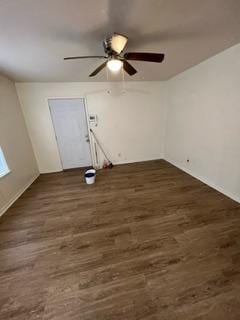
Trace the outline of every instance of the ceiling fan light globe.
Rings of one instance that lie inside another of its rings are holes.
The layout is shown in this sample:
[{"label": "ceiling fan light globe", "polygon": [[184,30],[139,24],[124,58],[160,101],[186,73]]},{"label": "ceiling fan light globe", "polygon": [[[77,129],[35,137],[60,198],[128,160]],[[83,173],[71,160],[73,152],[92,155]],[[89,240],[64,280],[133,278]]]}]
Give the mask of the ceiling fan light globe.
[{"label": "ceiling fan light globe", "polygon": [[116,53],[120,54],[123,50],[125,47],[128,40],[128,38],[122,35],[116,34],[114,34],[111,39],[111,47]]},{"label": "ceiling fan light globe", "polygon": [[118,72],[121,68],[123,64],[121,60],[116,59],[112,59],[108,61],[107,64],[108,69],[113,72]]}]

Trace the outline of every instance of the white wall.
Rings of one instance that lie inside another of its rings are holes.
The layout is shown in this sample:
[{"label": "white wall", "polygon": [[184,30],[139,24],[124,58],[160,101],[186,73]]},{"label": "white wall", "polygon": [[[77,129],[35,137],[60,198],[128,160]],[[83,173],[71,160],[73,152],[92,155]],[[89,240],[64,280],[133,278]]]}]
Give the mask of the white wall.
[{"label": "white wall", "polygon": [[[181,74],[168,82],[168,105],[167,120],[165,138],[165,158],[169,161],[220,191],[228,195],[236,200],[240,201],[240,45],[237,45],[211,58],[197,66]],[[187,161],[188,157],[190,160],[189,164]]]},{"label": "white wall", "polygon": [[99,124],[95,131],[102,142],[113,163],[121,163],[148,160],[162,158],[163,148],[163,143],[166,89],[165,83],[155,82],[128,82],[124,84],[117,82],[111,82],[109,83],[16,83],[18,93],[39,167],[41,173],[58,171],[62,170],[58,150],[51,119],[48,103],[48,98],[64,98],[85,97],[89,113],[97,114],[99,119]]},{"label": "white wall", "polygon": [[0,75],[0,145],[3,150],[9,167],[11,171],[8,175],[0,178],[0,215],[6,211],[6,210],[12,203],[38,175],[38,171],[36,162],[28,135],[24,120],[18,99],[14,83]]}]

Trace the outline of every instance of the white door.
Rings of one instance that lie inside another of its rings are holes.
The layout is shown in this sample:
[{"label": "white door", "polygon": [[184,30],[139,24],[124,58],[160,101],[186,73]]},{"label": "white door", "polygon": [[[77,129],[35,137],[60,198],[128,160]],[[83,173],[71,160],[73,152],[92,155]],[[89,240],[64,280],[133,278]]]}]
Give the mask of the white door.
[{"label": "white door", "polygon": [[85,108],[83,99],[49,99],[49,105],[52,119],[54,127],[63,169],[68,169],[72,168],[83,167],[92,165],[92,161],[91,157],[88,133],[86,115]]}]

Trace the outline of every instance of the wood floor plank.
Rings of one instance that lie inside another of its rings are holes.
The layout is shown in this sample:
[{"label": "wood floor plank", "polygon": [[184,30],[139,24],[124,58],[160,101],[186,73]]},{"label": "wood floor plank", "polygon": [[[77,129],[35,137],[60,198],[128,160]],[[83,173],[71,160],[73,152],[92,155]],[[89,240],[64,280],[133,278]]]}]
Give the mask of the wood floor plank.
[{"label": "wood floor plank", "polygon": [[95,185],[86,185],[83,179],[83,168],[57,173],[41,175],[0,220],[0,320],[13,320],[117,320],[121,319],[140,320],[207,320],[240,320],[240,205],[163,160],[153,161],[116,166],[111,170],[99,170]]}]

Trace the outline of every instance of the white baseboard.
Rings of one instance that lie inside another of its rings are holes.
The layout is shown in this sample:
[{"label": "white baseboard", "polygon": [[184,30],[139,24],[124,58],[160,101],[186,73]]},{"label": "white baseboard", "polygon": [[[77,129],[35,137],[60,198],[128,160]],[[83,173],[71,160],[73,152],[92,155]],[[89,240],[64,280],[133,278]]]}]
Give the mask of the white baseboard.
[{"label": "white baseboard", "polygon": [[240,203],[240,198],[237,196],[229,192],[218,186],[217,186],[213,183],[205,178],[202,177],[195,174],[191,171],[186,168],[183,167],[174,161],[170,160],[165,158],[165,160],[173,165],[183,171],[207,185],[214,189],[230,198],[235,201],[239,203]]},{"label": "white baseboard", "polygon": [[8,204],[6,204],[1,208],[0,209],[0,217],[4,214],[17,199],[25,192],[34,181],[38,178],[39,174],[36,175],[24,186],[6,203]]},{"label": "white baseboard", "polygon": [[[118,161],[114,161],[112,162],[114,166],[127,164],[131,164],[135,163],[151,161],[160,160],[166,160],[162,158],[164,157],[158,157],[156,158],[150,158],[138,160],[128,160]],[[93,165],[94,169],[99,170],[103,169],[102,168],[102,166],[100,165]]]},{"label": "white baseboard", "polygon": [[164,160],[163,157],[159,157],[155,158],[147,158],[139,160],[130,160],[116,161],[112,162],[115,164],[113,165],[129,164],[133,163],[144,162],[158,160]]}]

